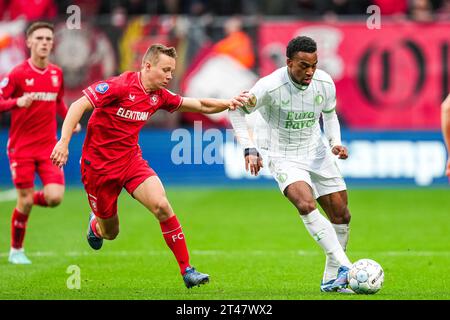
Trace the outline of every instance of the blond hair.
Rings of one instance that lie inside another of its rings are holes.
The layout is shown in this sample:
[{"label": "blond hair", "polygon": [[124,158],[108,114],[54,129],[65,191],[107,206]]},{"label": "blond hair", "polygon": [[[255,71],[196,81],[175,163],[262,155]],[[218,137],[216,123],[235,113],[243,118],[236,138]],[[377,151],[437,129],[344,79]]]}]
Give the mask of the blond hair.
[{"label": "blond hair", "polygon": [[144,62],[147,61],[151,62],[153,64],[157,64],[159,57],[160,54],[164,54],[168,56],[173,58],[177,58],[177,54],[175,48],[173,47],[167,47],[161,44],[154,44],[149,47],[143,57],[142,61],[142,65],[144,65]]}]

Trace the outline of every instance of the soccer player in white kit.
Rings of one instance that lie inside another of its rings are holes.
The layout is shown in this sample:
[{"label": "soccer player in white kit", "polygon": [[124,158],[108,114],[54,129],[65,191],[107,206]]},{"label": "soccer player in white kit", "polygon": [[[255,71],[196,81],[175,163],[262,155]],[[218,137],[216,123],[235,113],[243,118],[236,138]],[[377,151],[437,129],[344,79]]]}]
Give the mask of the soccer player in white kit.
[{"label": "soccer player in white kit", "polygon": [[[297,208],[307,230],[322,248],[326,254],[326,264],[320,289],[324,292],[350,292],[346,289],[348,282],[348,270],[352,264],[346,255],[345,250],[348,242],[350,215],[347,205],[346,185],[336,163],[336,158],[345,159],[349,156],[346,147],[342,146],[339,122],[335,111],[336,103],[336,89],[333,81],[328,73],[316,68],[318,60],[316,42],[309,37],[301,36],[291,40],[286,48],[287,65],[260,79],[249,92],[243,94],[248,100],[245,106],[228,113],[236,136],[244,150],[246,171],[250,170],[252,175],[257,175],[263,163],[257,148],[265,150],[270,171],[277,182],[281,191]],[[255,144],[250,137],[245,115],[256,111],[260,113],[260,122],[255,125],[257,139]],[[324,133],[331,148],[327,148],[322,139],[319,119],[322,114]],[[317,208],[316,199],[326,214],[329,220],[322,215]]]}]

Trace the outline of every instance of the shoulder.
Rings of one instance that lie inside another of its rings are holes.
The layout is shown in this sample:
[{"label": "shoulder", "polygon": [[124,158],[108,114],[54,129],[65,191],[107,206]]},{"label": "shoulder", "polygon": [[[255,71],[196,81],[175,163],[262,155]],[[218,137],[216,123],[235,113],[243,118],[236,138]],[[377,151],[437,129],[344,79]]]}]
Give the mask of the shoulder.
[{"label": "shoulder", "polygon": [[334,85],[334,82],[331,77],[328,73],[321,69],[317,69],[315,73],[314,72],[313,80],[325,83],[325,84]]},{"label": "shoulder", "polygon": [[11,69],[7,76],[11,78],[12,77],[16,77],[22,75],[26,69],[30,68],[26,59],[25,61],[17,65]]},{"label": "shoulder", "polygon": [[62,74],[63,72],[62,68],[59,66],[53,63],[50,63],[49,65],[49,69],[52,70],[58,71],[57,72]]},{"label": "shoulder", "polygon": [[159,91],[161,91],[161,95],[169,97],[175,97],[180,95],[176,93],[175,93],[168,89],[164,88]]},{"label": "shoulder", "polygon": [[134,79],[132,78],[133,72],[124,72],[124,73],[111,77],[106,80],[101,81],[97,82],[96,87],[101,87],[105,92],[110,89],[114,92],[123,91],[127,90],[131,85]]},{"label": "shoulder", "polygon": [[274,91],[285,84],[289,82],[289,80],[287,74],[287,67],[283,67],[276,70],[270,74],[258,80],[254,87],[257,87],[263,89],[268,92]]}]

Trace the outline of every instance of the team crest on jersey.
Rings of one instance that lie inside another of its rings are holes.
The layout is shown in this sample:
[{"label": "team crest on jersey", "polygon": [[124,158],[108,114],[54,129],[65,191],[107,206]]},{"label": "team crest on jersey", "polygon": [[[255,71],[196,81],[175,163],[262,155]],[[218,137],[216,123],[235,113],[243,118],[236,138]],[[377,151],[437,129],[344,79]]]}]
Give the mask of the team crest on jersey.
[{"label": "team crest on jersey", "polygon": [[58,75],[52,75],[51,77],[53,86],[56,87],[60,86],[59,85],[59,79]]},{"label": "team crest on jersey", "polygon": [[100,83],[96,86],[95,91],[101,94],[103,94],[109,89],[109,85],[107,83],[103,82],[104,83]]},{"label": "team crest on jersey", "polygon": [[9,82],[9,78],[7,77],[5,77],[5,79],[4,77],[0,83],[0,89],[6,87]]},{"label": "team crest on jersey", "polygon": [[321,105],[323,103],[324,99],[324,97],[323,96],[319,94],[319,96],[318,94],[315,98],[315,104],[317,105]]},{"label": "team crest on jersey", "polygon": [[156,95],[152,95],[150,98],[150,104],[153,106],[157,105],[159,101],[159,97]]}]

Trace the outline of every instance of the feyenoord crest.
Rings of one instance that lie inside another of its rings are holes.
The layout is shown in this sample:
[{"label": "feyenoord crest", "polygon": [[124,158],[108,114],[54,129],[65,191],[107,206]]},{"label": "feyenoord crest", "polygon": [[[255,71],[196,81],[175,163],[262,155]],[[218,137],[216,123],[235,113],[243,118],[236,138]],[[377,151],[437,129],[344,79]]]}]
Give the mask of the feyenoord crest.
[{"label": "feyenoord crest", "polygon": [[157,105],[158,101],[159,101],[159,97],[156,95],[152,95],[150,98],[150,104],[153,106]]},{"label": "feyenoord crest", "polygon": [[59,83],[59,77],[56,75],[52,75],[51,77],[53,86],[56,87],[58,87]]},{"label": "feyenoord crest", "polygon": [[324,97],[322,95],[318,94],[319,95],[315,96],[315,104],[318,105],[322,104],[324,100]]}]

